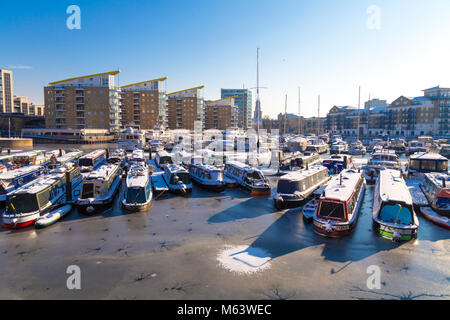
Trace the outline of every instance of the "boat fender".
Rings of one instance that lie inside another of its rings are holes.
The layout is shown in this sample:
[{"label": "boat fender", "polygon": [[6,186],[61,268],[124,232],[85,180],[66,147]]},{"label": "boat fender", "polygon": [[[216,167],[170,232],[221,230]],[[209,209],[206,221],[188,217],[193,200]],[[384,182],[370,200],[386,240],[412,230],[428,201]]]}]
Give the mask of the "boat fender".
[{"label": "boat fender", "polygon": [[393,234],[393,240],[397,242],[399,242],[401,239],[401,234],[397,231],[396,230]]},{"label": "boat fender", "polygon": [[14,225],[15,226],[16,226],[18,222],[18,218],[13,218],[12,221]]},{"label": "boat fender", "polygon": [[94,207],[92,206],[88,206],[86,209],[86,210],[88,213],[92,213],[94,211]]},{"label": "boat fender", "polygon": [[335,230],[334,229],[334,228],[332,224],[328,221],[324,226],[326,232],[329,233]]}]

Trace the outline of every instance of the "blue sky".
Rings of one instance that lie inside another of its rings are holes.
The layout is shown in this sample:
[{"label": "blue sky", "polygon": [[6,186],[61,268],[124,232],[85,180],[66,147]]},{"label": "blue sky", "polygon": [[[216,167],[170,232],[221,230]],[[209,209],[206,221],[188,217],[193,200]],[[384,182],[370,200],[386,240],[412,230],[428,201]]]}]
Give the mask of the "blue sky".
[{"label": "blue sky", "polygon": [[[3,1],[0,13],[0,29],[2,33],[2,49],[0,53],[0,68],[12,68],[14,73],[14,94],[28,96],[36,103],[43,103],[43,87],[49,82],[75,76],[120,69],[120,85],[166,76],[168,92],[205,84],[204,97],[210,99],[220,98],[220,88],[252,87],[256,86],[256,47],[260,47],[260,85],[266,87],[261,92],[263,114],[273,116],[284,110],[284,95],[288,93],[288,112],[297,112],[298,86],[302,92],[302,115],[317,116],[317,95],[321,95],[321,116],[334,105],[358,105],[358,86],[362,85],[362,101],[366,101],[369,95],[391,101],[400,95],[413,96],[422,95],[421,90],[435,85],[450,86],[450,0],[347,1],[325,0],[233,0],[97,1]],[[66,26],[66,7],[76,3],[81,9],[81,30],[69,30]],[[367,8],[375,4],[380,10],[380,29],[367,28]]]}]

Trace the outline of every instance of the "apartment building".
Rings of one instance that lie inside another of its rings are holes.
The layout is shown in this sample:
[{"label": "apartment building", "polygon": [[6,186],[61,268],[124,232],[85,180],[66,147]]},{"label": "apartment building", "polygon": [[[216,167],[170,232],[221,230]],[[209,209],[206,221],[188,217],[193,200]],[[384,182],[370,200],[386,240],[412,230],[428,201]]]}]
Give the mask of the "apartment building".
[{"label": "apartment building", "polygon": [[14,108],[13,112],[18,113],[22,113],[25,115],[29,115],[29,101],[27,97],[19,96],[14,96]]},{"label": "apartment building", "polygon": [[32,103],[30,103],[28,107],[29,112],[28,115],[35,116],[44,116],[45,114],[44,109],[44,105],[36,105]]},{"label": "apartment building", "polygon": [[357,136],[358,132],[360,137],[367,136],[414,137],[422,135],[439,135],[441,136],[449,134],[449,126],[450,88],[441,88],[440,86],[424,90],[424,96],[410,98],[401,95],[390,104],[383,106],[372,107],[368,109],[359,110],[353,107],[346,106],[344,107],[335,106],[328,112],[326,123],[326,130],[330,133],[351,136]]},{"label": "apartment building", "polygon": [[221,98],[234,97],[234,101],[237,108],[238,115],[237,124],[239,128],[247,129],[252,127],[252,92],[248,89],[221,89]]},{"label": "apartment building", "polygon": [[152,129],[159,128],[164,129],[168,127],[167,116],[167,102],[168,104],[167,93],[164,84],[168,77],[165,77],[122,86],[120,95],[121,107],[121,126],[124,128],[130,126],[138,126],[142,129]]},{"label": "apartment building", "polygon": [[79,129],[105,129],[116,133],[120,128],[120,119],[119,100],[120,90],[115,84],[115,77],[120,71],[113,71],[83,76],[52,82],[48,86],[44,88],[46,128]]},{"label": "apartment building", "polygon": [[0,113],[10,113],[14,112],[13,87],[13,82],[12,71],[4,69],[0,69]]},{"label": "apartment building", "polygon": [[194,130],[195,121],[200,121],[203,127],[204,122],[203,109],[204,103],[202,93],[203,86],[196,87],[179,91],[168,94],[168,129],[181,129]]},{"label": "apartment building", "polygon": [[204,130],[213,129],[224,130],[232,128],[233,129],[237,129],[238,119],[238,109],[235,105],[234,100],[237,96],[233,96],[218,100],[205,102],[204,113]]}]

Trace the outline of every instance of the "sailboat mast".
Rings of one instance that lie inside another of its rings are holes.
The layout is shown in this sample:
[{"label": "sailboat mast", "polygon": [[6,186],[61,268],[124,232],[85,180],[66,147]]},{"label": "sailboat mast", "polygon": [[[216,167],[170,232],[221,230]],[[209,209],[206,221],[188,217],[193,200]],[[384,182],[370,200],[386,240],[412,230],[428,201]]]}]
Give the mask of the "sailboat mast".
[{"label": "sailboat mast", "polygon": [[285,96],[285,108],[284,121],[284,125],[283,134],[286,134],[286,130],[287,114],[287,93]]},{"label": "sailboat mast", "polygon": [[320,93],[318,96],[318,118],[316,123],[317,127],[317,137],[319,134],[320,118]]},{"label": "sailboat mast", "polygon": [[361,90],[361,86],[359,86],[358,104],[358,114],[357,131],[357,141],[359,141],[359,134],[360,128],[359,130],[360,122],[360,102]]},{"label": "sailboat mast", "polygon": [[259,48],[257,48],[257,89],[257,98],[256,102],[257,116],[257,132],[259,133],[260,114],[260,106],[259,87]]},{"label": "sailboat mast", "polygon": [[301,118],[300,120],[301,108],[301,103],[300,86],[298,89],[298,134],[300,134]]}]

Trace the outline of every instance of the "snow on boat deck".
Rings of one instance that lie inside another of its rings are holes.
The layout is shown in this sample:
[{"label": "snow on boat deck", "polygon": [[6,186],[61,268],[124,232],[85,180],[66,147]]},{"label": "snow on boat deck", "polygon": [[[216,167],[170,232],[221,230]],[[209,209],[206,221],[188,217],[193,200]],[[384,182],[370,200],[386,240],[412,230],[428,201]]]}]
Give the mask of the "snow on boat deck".
[{"label": "snow on boat deck", "polygon": [[386,169],[384,170],[380,170],[380,196],[383,202],[391,201],[402,202],[408,204],[412,204],[412,198],[408,188],[399,170]]},{"label": "snow on boat deck", "polygon": [[407,180],[406,182],[407,188],[408,188],[412,198],[412,200],[415,205],[422,206],[427,206],[430,204],[429,203],[426,197],[422,191],[420,186],[421,182],[420,180]]},{"label": "snow on boat deck", "polygon": [[[360,179],[361,173],[351,169],[347,169],[342,171],[340,175],[335,176],[328,182],[323,198],[341,201],[347,201],[352,194],[359,179]],[[342,185],[339,183],[342,175]]]}]

